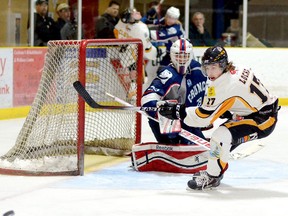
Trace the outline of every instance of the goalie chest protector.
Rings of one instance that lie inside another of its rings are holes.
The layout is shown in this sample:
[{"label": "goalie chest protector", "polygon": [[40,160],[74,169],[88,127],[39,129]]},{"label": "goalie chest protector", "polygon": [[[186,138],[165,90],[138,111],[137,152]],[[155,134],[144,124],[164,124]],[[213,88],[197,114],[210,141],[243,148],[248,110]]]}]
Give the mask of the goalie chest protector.
[{"label": "goalie chest protector", "polygon": [[136,171],[158,171],[162,172],[183,173],[195,173],[201,170],[206,170],[206,166],[208,161],[208,151],[203,149],[201,146],[194,145],[180,144],[162,144],[150,142],[148,143],[144,143],[136,144],[132,146],[132,165]]}]

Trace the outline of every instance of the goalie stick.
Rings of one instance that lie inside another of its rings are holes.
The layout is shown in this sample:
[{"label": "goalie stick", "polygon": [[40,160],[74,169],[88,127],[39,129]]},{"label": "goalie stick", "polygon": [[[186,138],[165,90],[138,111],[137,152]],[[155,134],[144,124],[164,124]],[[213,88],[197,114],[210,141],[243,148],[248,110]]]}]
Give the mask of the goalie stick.
[{"label": "goalie stick", "polygon": [[[99,104],[95,101],[94,100],[79,81],[77,81],[73,83],[74,87],[79,94],[89,106],[93,108],[104,109],[110,109],[129,110],[136,111],[157,122],[158,122],[158,120],[150,116],[145,113],[145,109],[141,109],[141,107],[136,107],[117,97],[112,95],[113,94],[106,93],[109,97],[113,98],[116,101],[124,105],[125,106],[104,106]],[[239,150],[237,150],[237,148],[230,153],[230,159],[236,160],[240,159],[245,158],[257,152],[262,149],[265,145],[257,143],[258,144],[250,145],[249,147]],[[209,145],[210,147],[210,143],[204,139],[203,139],[184,129],[181,129],[179,135],[188,140],[202,147],[206,150],[210,150]],[[154,111],[158,108],[153,107]]]}]

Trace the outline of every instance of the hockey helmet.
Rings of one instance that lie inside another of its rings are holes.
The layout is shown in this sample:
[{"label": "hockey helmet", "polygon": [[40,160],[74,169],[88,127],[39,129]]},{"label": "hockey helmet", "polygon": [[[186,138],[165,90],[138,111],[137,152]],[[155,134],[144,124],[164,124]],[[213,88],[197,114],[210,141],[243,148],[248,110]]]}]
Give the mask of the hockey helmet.
[{"label": "hockey helmet", "polygon": [[133,8],[127,8],[120,14],[120,18],[123,23],[134,23],[140,21],[138,20],[134,20],[136,19],[132,17],[132,14],[135,12],[137,12],[137,10]]},{"label": "hockey helmet", "polygon": [[170,54],[171,60],[176,69],[177,69],[178,73],[182,74],[186,74],[187,69],[190,64],[190,63],[193,58],[193,45],[187,40],[183,38],[179,39],[173,43],[170,49]]},{"label": "hockey helmet", "polygon": [[211,47],[206,50],[202,58],[202,63],[203,71],[205,74],[206,76],[206,73],[204,69],[206,65],[214,64],[218,63],[219,65],[223,70],[224,71],[228,64],[228,56],[226,50],[221,46],[213,46],[215,47]]},{"label": "hockey helmet", "polygon": [[178,8],[171,6],[173,7],[168,8],[167,12],[166,10],[166,15],[170,17],[175,19],[179,19],[180,15],[180,10]]}]

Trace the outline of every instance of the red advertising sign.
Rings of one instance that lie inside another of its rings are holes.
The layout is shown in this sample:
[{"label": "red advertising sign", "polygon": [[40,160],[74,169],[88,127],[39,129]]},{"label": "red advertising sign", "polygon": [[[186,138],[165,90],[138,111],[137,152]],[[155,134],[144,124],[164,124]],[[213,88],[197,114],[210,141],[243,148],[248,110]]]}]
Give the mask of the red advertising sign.
[{"label": "red advertising sign", "polygon": [[14,61],[13,88],[14,92],[13,99],[13,106],[24,106],[31,105],[34,99],[37,92],[41,77],[44,64],[45,55],[47,51],[47,48],[14,48]]},{"label": "red advertising sign", "polygon": [[12,79],[13,77],[12,72],[13,68],[12,61],[12,57],[13,49],[11,48],[2,48],[0,52],[0,103],[0,108],[8,108],[12,107],[12,101],[13,89]]}]

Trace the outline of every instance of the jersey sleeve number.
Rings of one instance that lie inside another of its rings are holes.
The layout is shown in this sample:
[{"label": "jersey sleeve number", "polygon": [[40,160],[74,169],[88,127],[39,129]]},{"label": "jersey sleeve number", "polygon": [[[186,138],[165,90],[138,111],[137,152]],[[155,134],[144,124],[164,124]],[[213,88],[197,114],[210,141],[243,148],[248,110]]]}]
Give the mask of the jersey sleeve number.
[{"label": "jersey sleeve number", "polygon": [[267,91],[259,80],[260,79],[258,79],[254,76],[253,75],[253,80],[251,84],[250,85],[250,91],[252,94],[256,94],[262,101],[262,103],[265,103],[267,100],[267,96],[265,96],[260,90],[261,85],[263,89],[264,87],[265,91]]},{"label": "jersey sleeve number", "polygon": [[208,106],[212,106],[214,103],[216,99],[217,98],[208,98],[207,103]]}]

